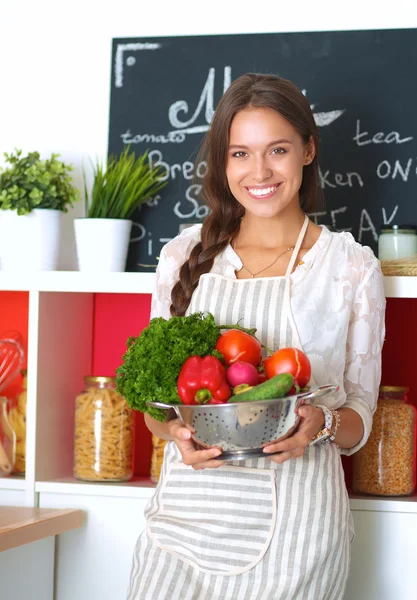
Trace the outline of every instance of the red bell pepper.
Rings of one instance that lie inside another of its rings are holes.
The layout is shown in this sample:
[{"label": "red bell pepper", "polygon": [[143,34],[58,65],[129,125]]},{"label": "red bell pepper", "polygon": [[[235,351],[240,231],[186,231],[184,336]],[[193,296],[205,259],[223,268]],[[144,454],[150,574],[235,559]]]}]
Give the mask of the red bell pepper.
[{"label": "red bell pepper", "polygon": [[193,356],[187,359],[183,365],[178,378],[177,385],[178,394],[183,404],[217,404],[227,402],[231,395],[231,390],[226,378],[226,370],[218,358],[214,356],[207,356],[203,357]]}]

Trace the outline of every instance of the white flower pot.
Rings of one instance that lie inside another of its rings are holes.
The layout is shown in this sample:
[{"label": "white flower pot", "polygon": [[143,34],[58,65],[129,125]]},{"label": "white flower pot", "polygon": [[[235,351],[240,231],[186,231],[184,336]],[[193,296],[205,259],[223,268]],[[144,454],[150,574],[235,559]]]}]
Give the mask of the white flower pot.
[{"label": "white flower pot", "polygon": [[10,271],[48,271],[55,270],[57,266],[61,231],[61,221],[62,211],[51,209],[35,209],[27,215],[19,215],[13,210],[0,210],[0,269]]},{"label": "white flower pot", "polygon": [[121,219],[93,218],[79,218],[74,220],[74,227],[76,247],[79,270],[87,272],[121,272],[125,271],[132,221]]}]

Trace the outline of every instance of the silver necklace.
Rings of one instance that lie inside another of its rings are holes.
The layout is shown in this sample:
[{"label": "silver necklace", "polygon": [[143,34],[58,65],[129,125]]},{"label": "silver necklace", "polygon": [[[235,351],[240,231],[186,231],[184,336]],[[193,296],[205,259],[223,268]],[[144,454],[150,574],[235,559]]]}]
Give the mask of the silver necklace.
[{"label": "silver necklace", "polygon": [[259,271],[255,273],[253,273],[242,262],[242,268],[246,270],[251,276],[253,278],[254,278],[263,272],[267,270],[273,266],[277,262],[279,258],[285,254],[287,252],[291,250],[294,250],[295,246],[290,246],[285,250],[278,255],[271,264]]}]

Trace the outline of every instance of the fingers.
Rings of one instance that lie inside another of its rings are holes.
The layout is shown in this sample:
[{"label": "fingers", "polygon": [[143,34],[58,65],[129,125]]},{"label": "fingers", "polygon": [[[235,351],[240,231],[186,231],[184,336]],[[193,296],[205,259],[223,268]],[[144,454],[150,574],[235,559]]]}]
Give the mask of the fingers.
[{"label": "fingers", "polygon": [[180,451],[184,464],[188,466],[192,466],[195,470],[199,470],[209,468],[217,468],[225,464],[225,461],[215,460],[222,452],[221,448],[214,448],[197,450],[193,440],[191,431],[180,422],[173,424],[171,430],[171,434],[175,443]]},{"label": "fingers", "polygon": [[192,440],[182,442],[178,442],[177,445],[181,453],[184,464],[191,466],[196,469],[216,468],[224,464],[224,461],[219,460],[215,460],[222,452],[222,450],[218,448],[214,448],[199,450],[197,450]]},{"label": "fingers", "polygon": [[305,449],[308,445],[311,436],[308,435],[304,432],[299,431],[292,436],[282,441],[271,444],[269,444],[263,448],[263,452],[267,454],[277,452],[292,452],[299,448]]},{"label": "fingers", "polygon": [[297,432],[293,435],[284,440],[265,446],[263,451],[266,455],[280,451],[280,454],[270,458],[276,462],[281,463],[290,458],[302,456],[311,439],[323,425],[324,421],[323,412],[318,408],[312,405],[306,404],[298,408],[298,413],[301,418]]},{"label": "fingers", "polygon": [[297,409],[297,414],[304,419],[312,418],[317,408],[309,404],[304,404]]}]

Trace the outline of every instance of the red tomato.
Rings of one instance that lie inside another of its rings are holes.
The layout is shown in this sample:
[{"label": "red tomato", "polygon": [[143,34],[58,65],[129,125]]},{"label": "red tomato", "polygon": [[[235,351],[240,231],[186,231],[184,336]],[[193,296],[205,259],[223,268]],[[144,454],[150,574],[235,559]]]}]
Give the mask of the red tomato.
[{"label": "red tomato", "polygon": [[226,365],[229,365],[237,361],[242,361],[250,363],[256,367],[259,365],[261,358],[261,344],[255,337],[245,332],[235,329],[228,330],[219,337],[215,348],[223,355]]},{"label": "red tomato", "polygon": [[310,380],[311,374],[311,366],[308,357],[302,351],[295,348],[282,348],[263,361],[263,362],[268,378],[270,378],[278,374],[285,373],[291,373],[300,388],[304,388]]}]

